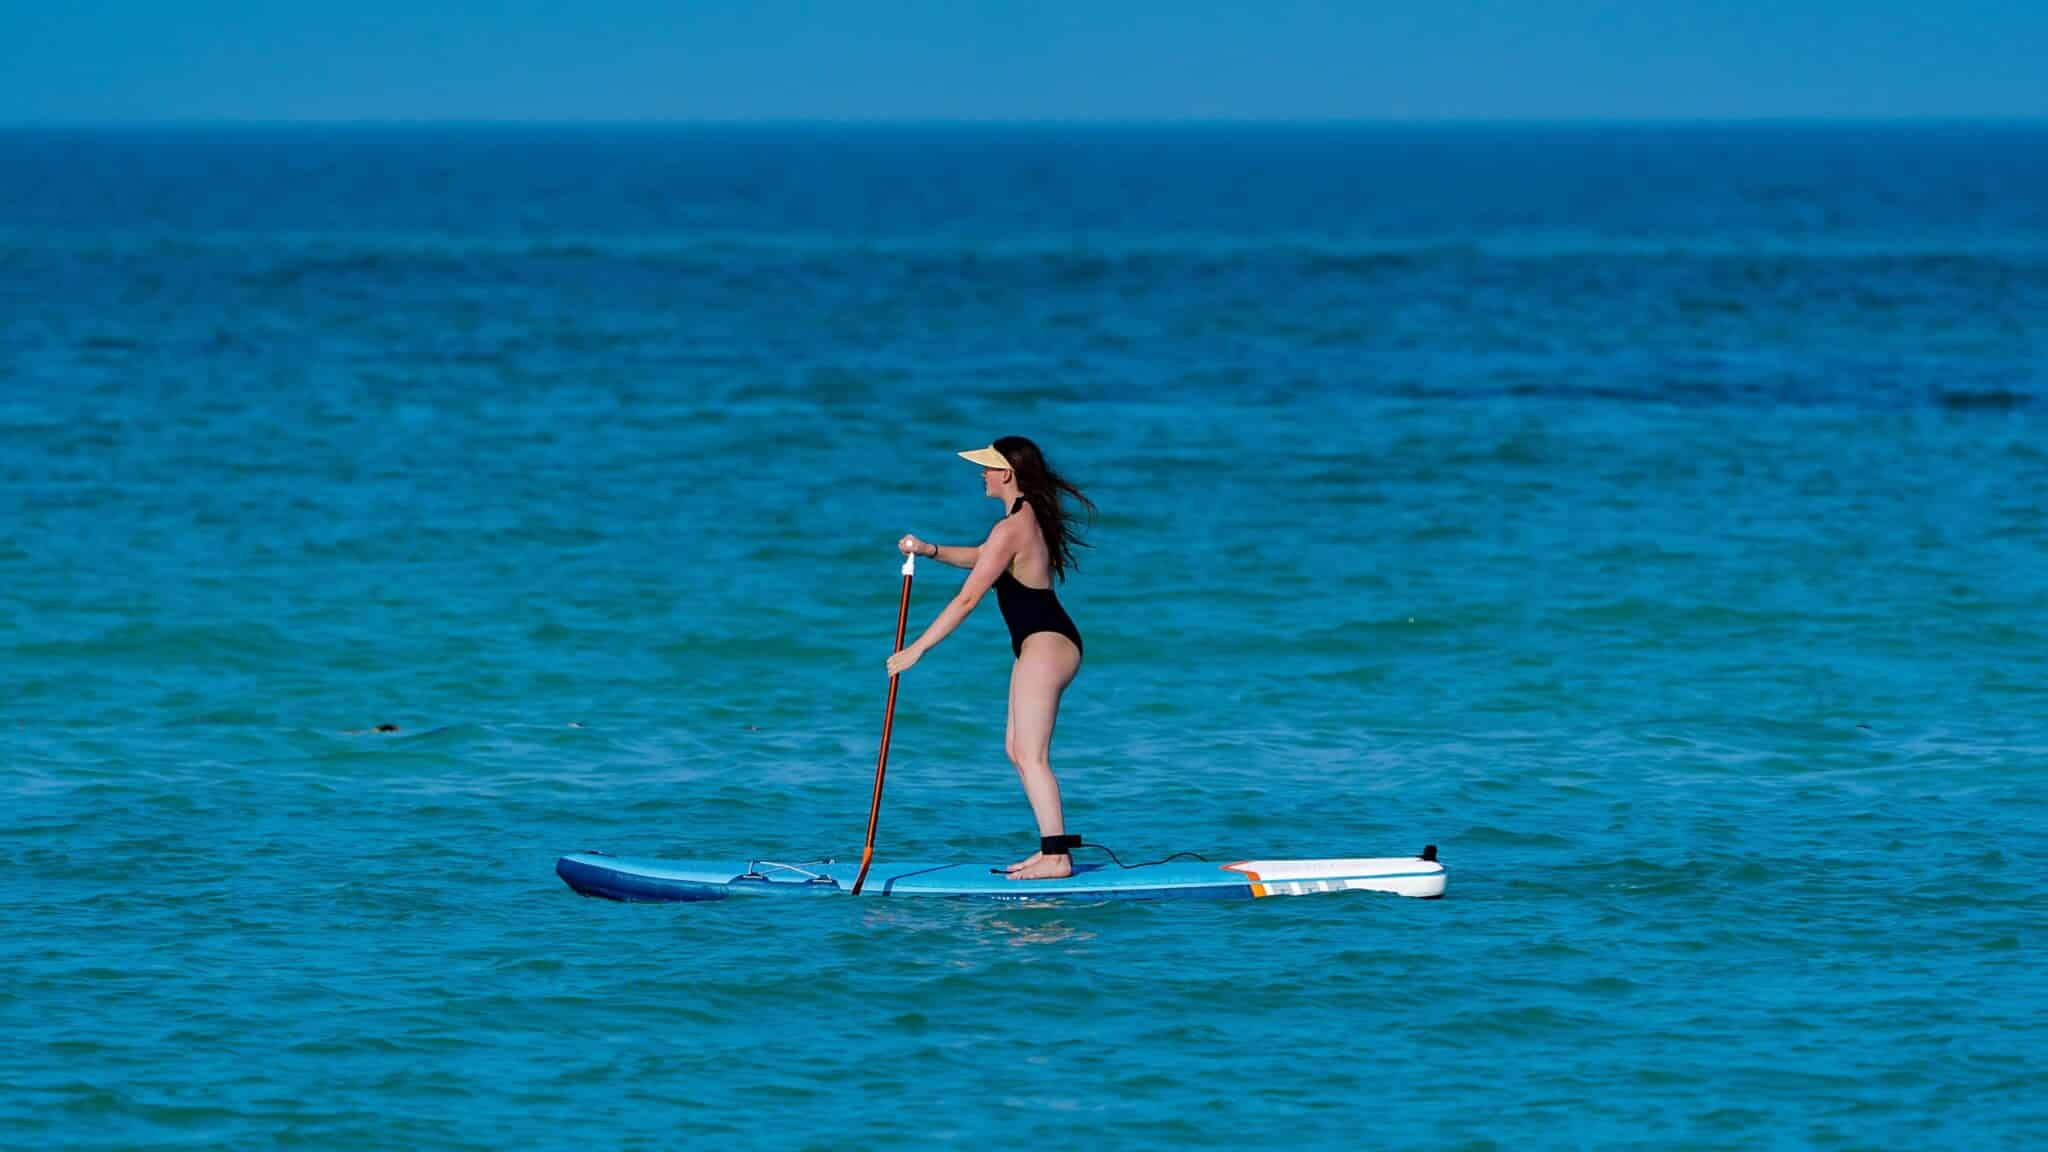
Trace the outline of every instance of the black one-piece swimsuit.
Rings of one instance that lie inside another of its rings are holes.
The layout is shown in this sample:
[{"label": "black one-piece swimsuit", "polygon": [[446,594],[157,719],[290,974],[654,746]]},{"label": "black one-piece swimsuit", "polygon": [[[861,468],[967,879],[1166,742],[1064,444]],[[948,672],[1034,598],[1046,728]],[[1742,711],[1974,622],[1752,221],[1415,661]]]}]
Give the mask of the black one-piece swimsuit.
[{"label": "black one-piece swimsuit", "polygon": [[[1032,588],[1015,579],[1006,567],[994,583],[999,608],[1011,635],[1014,654],[1019,655],[1025,638],[1037,632],[1055,632],[1068,637],[1079,651],[1083,643],[1077,627],[1059,602],[1053,588]],[[1010,509],[1013,514],[1026,502],[1020,496]]]}]

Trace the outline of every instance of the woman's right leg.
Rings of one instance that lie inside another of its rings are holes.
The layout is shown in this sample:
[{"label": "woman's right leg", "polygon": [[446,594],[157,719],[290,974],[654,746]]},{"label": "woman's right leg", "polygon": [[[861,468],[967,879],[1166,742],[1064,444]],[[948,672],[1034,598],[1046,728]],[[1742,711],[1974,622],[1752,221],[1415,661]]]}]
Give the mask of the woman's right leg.
[{"label": "woman's right leg", "polygon": [[[1014,763],[1029,800],[1041,836],[1053,836],[1065,833],[1059,785],[1050,765],[1049,752],[1061,696],[1079,669],[1080,651],[1066,636],[1044,631],[1027,637],[1012,673],[1012,747]],[[1014,879],[1059,878],[1071,873],[1071,859],[1065,855],[1028,861],[1009,873]]]}]

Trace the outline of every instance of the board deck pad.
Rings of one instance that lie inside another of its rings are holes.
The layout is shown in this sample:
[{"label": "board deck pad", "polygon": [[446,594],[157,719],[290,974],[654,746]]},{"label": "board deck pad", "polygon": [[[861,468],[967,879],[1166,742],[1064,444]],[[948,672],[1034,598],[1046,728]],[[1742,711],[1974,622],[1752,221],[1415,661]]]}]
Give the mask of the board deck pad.
[{"label": "board deck pad", "polygon": [[[987,863],[875,863],[868,873],[861,896],[939,896],[1007,900],[1230,899],[1362,890],[1429,899],[1443,895],[1447,870],[1432,857],[1293,860],[1179,861],[1122,868],[1115,864],[1075,861],[1073,877],[1055,880],[1010,880]],[[555,871],[571,888],[583,895],[630,902],[675,902],[714,900],[743,895],[849,895],[859,868],[858,862],[823,861],[784,863],[761,860],[672,860],[620,857],[589,851],[559,858]]]}]

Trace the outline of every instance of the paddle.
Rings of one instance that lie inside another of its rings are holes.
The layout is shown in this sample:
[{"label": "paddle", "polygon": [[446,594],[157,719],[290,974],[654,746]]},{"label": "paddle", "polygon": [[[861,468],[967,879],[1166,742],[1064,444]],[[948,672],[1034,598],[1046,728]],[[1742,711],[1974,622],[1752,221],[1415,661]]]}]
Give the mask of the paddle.
[{"label": "paddle", "polygon": [[[884,781],[894,709],[900,676],[900,672],[890,676],[888,694],[862,861],[852,887],[852,895],[860,894],[871,863]],[[904,641],[909,600],[914,568],[915,554],[906,554],[901,571],[903,577],[894,650],[900,651]]]}]

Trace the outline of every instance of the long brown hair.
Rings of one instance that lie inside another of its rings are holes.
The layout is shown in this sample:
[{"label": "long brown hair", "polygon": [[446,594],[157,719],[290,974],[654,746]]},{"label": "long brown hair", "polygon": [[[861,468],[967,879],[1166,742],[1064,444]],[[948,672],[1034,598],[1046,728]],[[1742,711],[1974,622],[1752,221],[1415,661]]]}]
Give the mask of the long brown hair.
[{"label": "long brown hair", "polygon": [[992,445],[1010,465],[1020,492],[1034,509],[1048,547],[1050,563],[1056,579],[1063,580],[1068,567],[1075,565],[1074,548],[1089,546],[1071,524],[1061,499],[1063,493],[1071,496],[1089,512],[1091,521],[1096,507],[1080,490],[1057,473],[1034,442],[1023,436],[1005,436],[995,440]]}]

